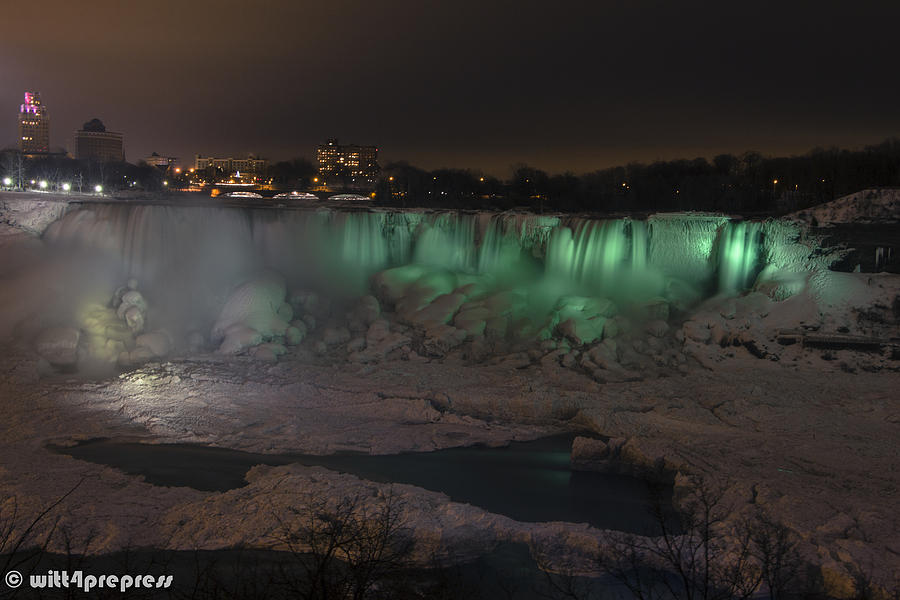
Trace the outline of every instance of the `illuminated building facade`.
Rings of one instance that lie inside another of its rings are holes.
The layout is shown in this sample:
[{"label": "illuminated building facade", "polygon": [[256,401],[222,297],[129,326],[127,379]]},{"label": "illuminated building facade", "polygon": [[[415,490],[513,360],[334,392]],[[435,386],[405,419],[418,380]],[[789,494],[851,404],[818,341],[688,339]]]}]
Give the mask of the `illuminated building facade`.
[{"label": "illuminated building facade", "polygon": [[75,132],[74,140],[75,158],[83,160],[90,160],[100,162],[121,162],[125,160],[124,151],[124,141],[123,134],[107,131],[100,119],[94,119],[84,124],[82,129]]},{"label": "illuminated building facade", "polygon": [[344,183],[374,184],[379,168],[377,161],[377,146],[339,145],[337,139],[331,138],[324,144],[318,146],[317,151],[318,170],[321,177],[327,181],[337,178],[344,180]]},{"label": "illuminated building facade", "polygon": [[49,137],[49,117],[46,107],[42,104],[39,92],[24,92],[24,103],[20,105],[18,124],[19,149],[25,154],[41,154],[48,153],[50,148]]},{"label": "illuminated building facade", "polygon": [[199,154],[195,156],[195,162],[194,166],[195,170],[200,171],[212,168],[227,176],[232,176],[238,173],[246,173],[251,174],[255,177],[260,177],[264,176],[268,167],[268,161],[251,155],[246,158],[226,158],[204,157]]},{"label": "illuminated building facade", "polygon": [[163,171],[167,171],[175,166],[178,157],[172,157],[162,156],[155,152],[154,152],[150,155],[142,160],[147,164],[156,167]]}]

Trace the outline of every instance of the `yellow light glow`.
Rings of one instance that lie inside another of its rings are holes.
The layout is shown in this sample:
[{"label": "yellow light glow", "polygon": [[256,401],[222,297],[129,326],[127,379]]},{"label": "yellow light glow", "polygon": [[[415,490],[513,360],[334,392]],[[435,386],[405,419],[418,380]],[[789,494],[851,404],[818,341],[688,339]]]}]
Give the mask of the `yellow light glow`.
[{"label": "yellow light glow", "polygon": [[773,185],[777,184],[778,183],[778,179],[774,179],[773,181]]}]

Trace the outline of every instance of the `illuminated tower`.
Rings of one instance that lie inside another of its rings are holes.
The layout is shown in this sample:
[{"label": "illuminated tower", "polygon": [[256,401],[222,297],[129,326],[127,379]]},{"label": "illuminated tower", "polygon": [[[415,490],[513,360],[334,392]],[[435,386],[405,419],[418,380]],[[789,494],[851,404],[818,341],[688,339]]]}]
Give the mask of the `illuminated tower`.
[{"label": "illuminated tower", "polygon": [[19,148],[24,154],[45,153],[49,152],[49,117],[46,106],[42,104],[39,92],[24,92],[24,103],[20,105],[18,124],[19,140]]}]

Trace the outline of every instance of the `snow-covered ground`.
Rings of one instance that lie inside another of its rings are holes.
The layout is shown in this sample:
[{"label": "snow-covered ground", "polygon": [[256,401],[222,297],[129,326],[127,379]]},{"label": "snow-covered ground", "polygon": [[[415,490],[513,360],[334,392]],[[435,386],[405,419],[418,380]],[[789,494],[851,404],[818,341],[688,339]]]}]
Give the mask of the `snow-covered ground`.
[{"label": "snow-covered ground", "polygon": [[[338,312],[308,294],[294,297],[269,279],[263,287],[241,288],[222,307],[210,338],[138,357],[133,366],[101,375],[68,373],[89,341],[56,329],[46,336],[39,357],[24,325],[6,327],[0,388],[0,491],[7,511],[15,498],[21,522],[78,485],[54,514],[73,540],[91,540],[89,553],[139,546],[182,549],[275,545],[279,516],[307,495],[376,497],[388,487],[311,466],[257,467],[248,472],[249,486],[223,493],[154,486],[110,468],[80,461],[45,448],[97,437],[136,439],[150,443],[191,442],[265,453],[292,451],[321,454],[351,449],[371,453],[418,452],[476,443],[503,444],[565,430],[588,430],[612,440],[595,448],[607,468],[643,473],[661,466],[672,472],[701,475],[724,484],[736,518],[761,506],[799,535],[802,555],[819,569],[832,594],[850,594],[853,574],[861,571],[888,587],[900,571],[898,473],[900,276],[834,273],[818,267],[806,273],[787,257],[746,294],[708,299],[684,313],[650,302],[642,319],[621,317],[597,301],[568,300],[546,338],[506,344],[492,338],[497,316],[516,301],[507,295],[478,305],[472,288],[442,296],[389,276],[376,277],[375,293]],[[423,553],[440,550],[462,557],[500,542],[564,538],[572,553],[589,555],[604,534],[583,524],[523,524],[412,486],[398,486]],[[9,227],[0,239],[21,268],[3,268],[0,299],[6,314],[28,314],[29,300],[73,288],[62,266],[47,266],[42,242]],[[149,351],[158,338],[139,340],[125,314],[102,306],[103,349],[119,349],[111,340]],[[837,349],[777,340],[788,329],[801,335],[846,336]],[[116,296],[127,309],[141,306],[125,285]],[[15,288],[23,282],[40,289],[38,295]],[[877,340],[866,347],[853,346],[864,338]],[[38,536],[55,522],[42,521]]]},{"label": "snow-covered ground", "polygon": [[817,206],[792,213],[788,217],[808,223],[815,223],[819,225],[857,223],[895,223],[900,221],[900,189],[885,188],[883,189],[872,189],[860,191]]}]

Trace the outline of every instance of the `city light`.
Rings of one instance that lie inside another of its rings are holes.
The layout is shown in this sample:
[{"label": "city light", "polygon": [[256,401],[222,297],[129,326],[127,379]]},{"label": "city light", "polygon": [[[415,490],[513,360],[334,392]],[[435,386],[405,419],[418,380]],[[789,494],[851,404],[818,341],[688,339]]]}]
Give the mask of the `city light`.
[{"label": "city light", "polygon": [[64,183],[62,186],[63,191],[65,191],[67,192],[71,190],[71,185],[68,183]]},{"label": "city light", "polygon": [[39,184],[39,187],[42,189],[47,189],[48,185],[48,182],[45,180],[41,180]]},{"label": "city light", "polygon": [[97,193],[102,193],[103,189],[102,185],[95,185],[94,190]]},{"label": "city light", "polygon": [[164,180],[163,183],[164,186],[168,186],[168,181]]},{"label": "city light", "polygon": [[3,185],[6,186],[11,186],[12,184],[12,182],[11,178],[7,177],[6,176],[3,180]]}]

